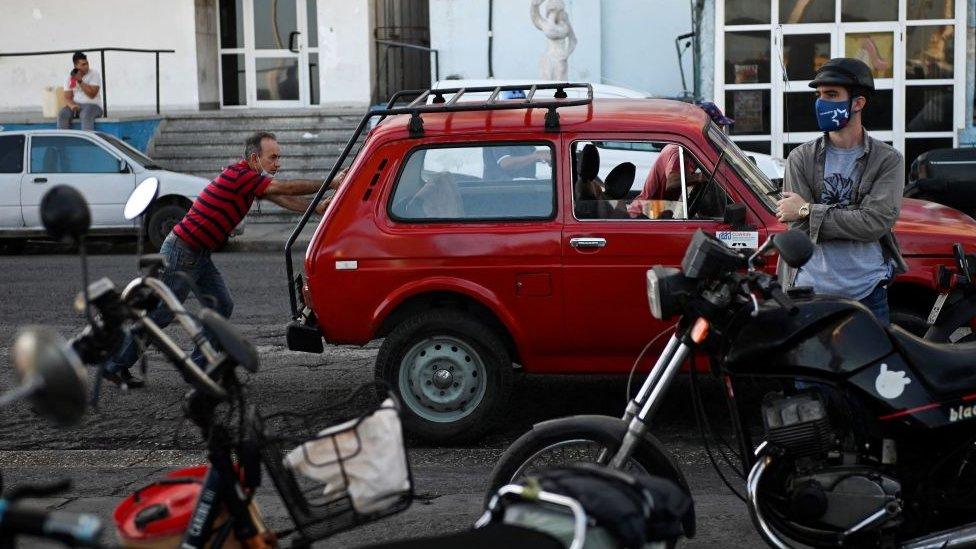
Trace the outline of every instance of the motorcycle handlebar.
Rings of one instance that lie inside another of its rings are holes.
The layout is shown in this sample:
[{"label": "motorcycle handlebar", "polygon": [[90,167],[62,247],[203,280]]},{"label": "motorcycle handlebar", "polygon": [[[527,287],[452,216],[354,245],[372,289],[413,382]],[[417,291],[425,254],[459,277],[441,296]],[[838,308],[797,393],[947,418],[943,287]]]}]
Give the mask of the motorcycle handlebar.
[{"label": "motorcycle handlebar", "polygon": [[771,287],[769,291],[771,298],[775,301],[792,316],[798,313],[799,309],[789,296],[777,285]]},{"label": "motorcycle handlebar", "polygon": [[0,500],[0,539],[24,535],[54,540],[76,547],[99,547],[103,528],[101,520],[93,514],[43,510],[23,507],[5,500]]}]

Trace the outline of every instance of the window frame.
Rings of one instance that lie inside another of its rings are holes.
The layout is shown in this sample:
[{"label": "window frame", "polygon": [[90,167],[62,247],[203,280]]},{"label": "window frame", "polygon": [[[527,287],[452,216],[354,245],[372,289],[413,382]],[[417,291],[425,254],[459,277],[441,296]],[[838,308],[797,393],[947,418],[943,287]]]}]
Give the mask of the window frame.
[{"label": "window frame", "polygon": [[21,148],[21,170],[18,172],[0,172],[0,175],[12,176],[13,175],[22,175],[28,172],[27,171],[29,162],[29,157],[28,153],[29,149],[29,140],[27,135],[22,133],[0,133],[0,137],[10,137],[14,138],[19,137],[22,139]]},{"label": "window frame", "polygon": [[[56,173],[60,175],[116,175],[128,173],[132,171],[129,167],[129,160],[123,158],[104,146],[96,140],[91,138],[86,135],[71,133],[73,134],[67,134],[41,133],[43,134],[31,134],[28,144],[27,160],[28,164],[26,173],[33,174]],[[124,171],[117,170],[112,172],[52,172],[34,171],[33,166],[33,143],[36,138],[51,138],[73,138],[80,139],[89,143],[101,150],[116,161],[116,166],[120,162],[126,162],[127,169]]]},{"label": "window frame", "polygon": [[[458,225],[520,223],[528,223],[552,221],[558,217],[558,199],[557,142],[536,139],[510,140],[453,141],[421,144],[409,149],[398,166],[392,186],[386,200],[385,210],[388,219],[396,223],[408,225]],[[428,218],[418,219],[401,217],[395,214],[393,209],[397,192],[404,172],[414,154],[423,150],[474,148],[483,148],[489,146],[502,147],[525,146],[544,146],[550,148],[551,158],[551,211],[549,215],[530,217],[510,217],[500,218],[496,217],[464,218]]]},{"label": "window frame", "polygon": [[[724,220],[717,218],[696,219],[692,218],[668,219],[632,218],[587,218],[581,219],[576,216],[575,194],[572,187],[575,183],[575,162],[571,162],[571,168],[569,182],[570,187],[567,191],[570,205],[570,213],[574,221],[580,223],[601,222],[605,223],[622,222],[626,223],[641,222],[680,223],[720,223]],[[628,142],[662,143],[679,145],[683,150],[686,158],[689,154],[697,165],[710,174],[707,165],[699,160],[698,156],[693,153],[687,144],[673,139],[635,138],[619,137],[611,138],[587,138],[580,136],[576,136],[568,142],[568,156],[572,159],[578,143],[589,143],[615,141]],[[717,172],[714,184],[719,185],[727,200],[726,205],[737,203],[735,199],[718,179],[719,175]],[[686,189],[683,195],[690,199],[690,194]],[[610,149],[615,150],[625,150],[623,149]]]}]

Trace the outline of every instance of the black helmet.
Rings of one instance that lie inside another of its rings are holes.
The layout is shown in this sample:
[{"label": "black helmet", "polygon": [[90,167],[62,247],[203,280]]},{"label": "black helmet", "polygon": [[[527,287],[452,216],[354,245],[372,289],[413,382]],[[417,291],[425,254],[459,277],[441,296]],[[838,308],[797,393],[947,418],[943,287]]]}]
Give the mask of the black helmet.
[{"label": "black helmet", "polygon": [[873,92],[875,88],[873,76],[868,65],[858,59],[852,58],[833,58],[822,65],[817,71],[814,79],[809,85],[812,89],[822,85],[834,85],[852,88],[860,88]]}]

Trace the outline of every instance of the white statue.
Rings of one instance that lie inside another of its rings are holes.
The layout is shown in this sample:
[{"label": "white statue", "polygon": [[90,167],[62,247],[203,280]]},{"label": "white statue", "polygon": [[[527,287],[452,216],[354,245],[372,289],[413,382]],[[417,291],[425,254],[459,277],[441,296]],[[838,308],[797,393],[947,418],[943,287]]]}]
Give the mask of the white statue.
[{"label": "white statue", "polygon": [[548,46],[539,63],[540,77],[545,80],[566,81],[568,77],[568,58],[574,50],[577,44],[577,39],[569,20],[564,1],[560,0],[531,0],[530,13],[533,24],[548,38]]}]

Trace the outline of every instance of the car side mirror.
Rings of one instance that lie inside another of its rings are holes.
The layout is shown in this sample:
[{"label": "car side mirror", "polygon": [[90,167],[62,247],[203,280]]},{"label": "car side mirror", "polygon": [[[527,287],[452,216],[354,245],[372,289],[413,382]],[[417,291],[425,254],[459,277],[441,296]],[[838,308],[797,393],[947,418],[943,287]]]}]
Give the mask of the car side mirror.
[{"label": "car side mirror", "polygon": [[729,226],[734,230],[744,230],[746,225],[746,207],[744,204],[734,203],[726,206],[724,214],[723,223]]},{"label": "car side mirror", "polygon": [[23,330],[17,337],[11,349],[11,363],[14,367],[19,383],[19,389],[8,394],[8,401],[14,400],[12,396],[16,393],[29,400],[36,412],[62,425],[69,425],[78,423],[87,409],[87,375],[77,354],[61,335],[47,327],[34,327]]},{"label": "car side mirror", "polygon": [[68,238],[76,242],[80,241],[87,233],[90,227],[91,219],[89,207],[86,201],[79,191],[73,187],[66,185],[56,185],[46,192],[41,201],[40,207],[41,221],[48,235],[59,241]]},{"label": "car side mirror", "polygon": [[120,173],[129,173],[129,167],[126,161],[124,160],[119,160],[118,166],[119,172]]}]

